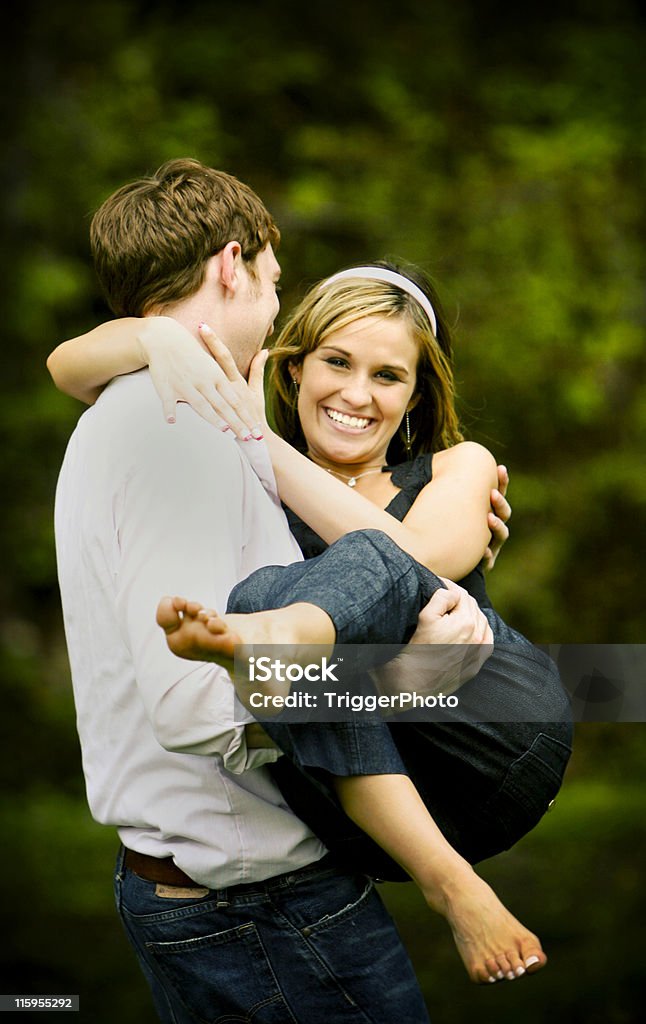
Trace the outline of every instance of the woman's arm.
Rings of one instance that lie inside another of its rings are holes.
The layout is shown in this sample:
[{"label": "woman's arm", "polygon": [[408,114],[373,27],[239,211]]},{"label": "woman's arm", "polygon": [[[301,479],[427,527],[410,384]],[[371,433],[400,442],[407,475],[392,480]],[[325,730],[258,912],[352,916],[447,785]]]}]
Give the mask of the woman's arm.
[{"label": "woman's arm", "polygon": [[107,383],[116,376],[136,371],[149,366],[154,385],[160,397],[165,418],[170,424],[175,421],[177,401],[189,403],[201,416],[222,430],[230,427],[241,438],[262,437],[262,432],[246,398],[247,388],[241,377],[230,381],[198,337],[173,318],[165,316],[153,316],[142,318],[126,318],[107,322],[85,334],[61,344],[51,353],[47,361],[47,367],[57,387],[62,391],[88,404],[94,403]]},{"label": "woman's arm", "polygon": [[62,343],[47,358],[47,367],[57,388],[89,405],[94,404],[106,384],[115,376],[138,370],[147,365],[147,358],[143,351],[139,337],[142,320],[135,318],[128,318],[104,323],[85,334]]},{"label": "woman's arm", "polygon": [[273,433],[268,432],[267,441],[281,498],[329,544],[353,530],[374,529],[386,533],[400,547],[437,574],[459,580],[480,563],[491,537],[487,521],[491,490],[497,483],[496,463],[490,453],[480,445],[465,442],[434,457],[434,479],[425,486],[402,523],[339,480],[336,480]]}]

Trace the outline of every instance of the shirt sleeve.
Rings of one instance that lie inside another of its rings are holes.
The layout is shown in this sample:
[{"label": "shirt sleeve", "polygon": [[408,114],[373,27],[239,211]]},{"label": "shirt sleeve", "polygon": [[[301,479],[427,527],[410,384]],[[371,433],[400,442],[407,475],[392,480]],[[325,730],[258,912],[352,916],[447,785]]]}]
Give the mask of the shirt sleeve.
[{"label": "shirt sleeve", "polygon": [[262,499],[262,488],[231,437],[220,434],[186,407],[179,407],[177,423],[170,428],[161,417],[145,424],[133,442],[138,451],[114,508],[117,555],[114,575],[119,623],[132,656],[138,689],[157,741],[167,750],[202,755],[219,754],[227,768],[236,773],[277,758],[275,750],[247,750],[244,735],[245,717],[240,715],[230,675],[218,665],[184,660],[172,654],[155,619],[157,605],[162,596],[179,594],[224,613],[229,592],[240,577],[241,559],[250,520],[244,503]]}]

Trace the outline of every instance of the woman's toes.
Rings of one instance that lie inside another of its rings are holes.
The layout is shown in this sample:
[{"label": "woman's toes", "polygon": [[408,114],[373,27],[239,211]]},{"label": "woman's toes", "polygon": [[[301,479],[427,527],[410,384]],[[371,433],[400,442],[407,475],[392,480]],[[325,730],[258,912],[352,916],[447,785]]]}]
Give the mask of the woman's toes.
[{"label": "woman's toes", "polygon": [[173,598],[165,597],[159,603],[157,609],[156,618],[157,624],[167,632],[171,632],[179,628],[181,624],[181,620],[175,607]]},{"label": "woman's toes", "polygon": [[535,973],[544,967],[547,962],[547,955],[541,950],[533,949],[532,951],[523,951],[523,960],[527,973]]},{"label": "woman's toes", "polygon": [[507,960],[509,961],[511,968],[511,978],[508,974],[508,980],[513,980],[511,979],[521,977],[526,973],[526,969],[519,953],[515,951],[507,953]]},{"label": "woman's toes", "polygon": [[185,611],[187,615],[193,618],[197,617],[204,607],[199,602],[193,601],[187,601],[186,604]]},{"label": "woman's toes", "polygon": [[204,624],[210,633],[217,635],[227,632],[228,628],[226,623],[214,613],[211,617],[206,620]]},{"label": "woman's toes", "polygon": [[495,958],[498,965],[498,972],[496,976],[501,980],[500,974],[505,979],[510,981],[515,979],[515,974],[508,954],[500,954]]},{"label": "woman's toes", "polygon": [[505,975],[497,960],[493,958],[489,958],[485,962],[486,969],[488,978],[493,978],[494,981],[500,981],[504,979]]}]

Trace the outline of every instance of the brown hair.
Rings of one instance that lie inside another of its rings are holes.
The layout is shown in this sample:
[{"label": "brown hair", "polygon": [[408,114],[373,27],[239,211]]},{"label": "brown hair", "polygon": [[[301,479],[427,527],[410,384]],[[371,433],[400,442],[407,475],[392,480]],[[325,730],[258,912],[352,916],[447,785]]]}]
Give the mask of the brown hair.
[{"label": "brown hair", "polygon": [[202,284],[208,259],[233,240],[240,242],[243,260],[251,264],[268,243],[276,246],[281,238],[277,226],[260,200],[251,189],[231,175],[213,169],[191,159],[174,159],[164,164],[154,175],[123,186],[106,199],[93,218],[90,231],[92,249],[96,270],[112,310],[118,315],[140,316],[195,294]]},{"label": "brown hair", "polygon": [[359,278],[345,279],[325,286],[315,285],[306,295],[285,324],[272,350],[269,368],[268,392],[272,419],[281,436],[302,452],[308,449],[297,412],[297,394],[290,371],[290,364],[298,365],[332,333],[363,317],[369,316],[390,317],[402,316],[407,319],[419,351],[415,392],[419,399],[410,411],[411,449],[407,449],[404,423],[391,441],[386,456],[391,466],[425,452],[433,452],[452,446],[463,439],[455,406],[451,337],[447,321],[431,282],[416,268],[403,270],[393,262],[377,261],[373,265],[403,273],[422,289],[430,300],[437,317],[437,339],[433,334],[427,314],[415,299],[395,285],[381,281]]}]

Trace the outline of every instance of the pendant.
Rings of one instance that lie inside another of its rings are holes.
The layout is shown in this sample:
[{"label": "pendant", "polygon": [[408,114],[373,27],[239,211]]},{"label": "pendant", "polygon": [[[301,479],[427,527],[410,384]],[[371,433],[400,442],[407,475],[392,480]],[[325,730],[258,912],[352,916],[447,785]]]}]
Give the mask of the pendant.
[{"label": "pendant", "polygon": [[347,482],[347,485],[353,489],[356,485],[356,477],[352,476]]}]

